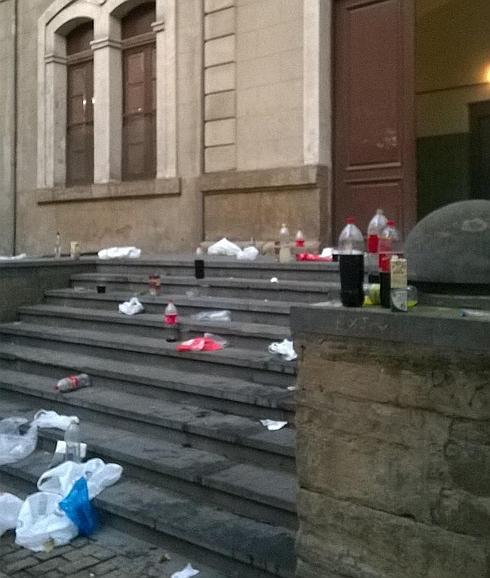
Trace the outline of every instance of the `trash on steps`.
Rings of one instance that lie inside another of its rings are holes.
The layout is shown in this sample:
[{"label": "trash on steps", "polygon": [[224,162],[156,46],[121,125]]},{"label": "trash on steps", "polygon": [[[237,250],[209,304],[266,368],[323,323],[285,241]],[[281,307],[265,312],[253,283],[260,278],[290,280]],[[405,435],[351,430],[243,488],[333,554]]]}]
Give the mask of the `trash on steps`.
[{"label": "trash on steps", "polygon": [[79,533],[83,536],[87,537],[94,533],[97,525],[97,519],[95,511],[90,501],[88,491],[87,481],[84,477],[80,477],[74,484],[71,490],[68,494],[59,504],[60,509],[63,510],[70,520],[77,526]]},{"label": "trash on steps", "polygon": [[149,294],[153,296],[157,296],[159,294],[161,286],[161,278],[159,274],[155,273],[149,275],[148,280]]},{"label": "trash on steps", "polygon": [[64,435],[65,447],[65,461],[72,461],[77,463],[81,463],[81,444],[80,435],[79,418],[73,418],[70,424],[66,430]]},{"label": "trash on steps", "polygon": [[24,259],[28,256],[27,255],[26,253],[22,253],[22,254],[11,256],[0,256],[0,261],[16,261]]},{"label": "trash on steps", "polygon": [[173,573],[171,577],[172,578],[190,578],[200,573],[200,571],[193,568],[191,564],[188,564],[184,569],[178,572]]},{"label": "trash on steps", "polygon": [[0,421],[0,465],[10,464],[15,463],[27,457],[35,450],[37,443],[37,426],[33,421],[25,433],[21,433],[21,427],[28,423],[28,419],[17,417],[10,417]]},{"label": "trash on steps", "polygon": [[197,337],[183,342],[177,345],[177,351],[185,352],[186,351],[192,351],[197,352],[202,351],[207,352],[220,350],[227,346],[227,341],[220,337],[206,332],[203,337]]},{"label": "trash on steps", "polygon": [[[144,311],[144,307],[141,303],[137,297],[132,297],[130,300],[118,305],[119,312],[124,314],[130,316],[140,313]],[[155,296],[158,293],[154,293]]]},{"label": "trash on steps", "polygon": [[99,250],[98,255],[99,259],[103,259],[130,258],[139,258],[141,255],[141,249],[134,247],[110,247],[110,248]]},{"label": "trash on steps", "polygon": [[263,419],[265,420],[260,420],[261,424],[265,427],[270,431],[277,431],[285,427],[288,423],[287,421],[278,421],[267,419]]},{"label": "trash on steps", "polygon": [[278,283],[279,281],[277,277],[272,277],[270,280],[271,283]]},{"label": "trash on steps", "polygon": [[18,517],[23,501],[14,495],[9,493],[0,493],[0,537],[8,530],[15,529]]},{"label": "trash on steps", "polygon": [[[51,469],[65,461],[66,451],[67,446],[65,440],[58,440],[56,446],[55,451],[49,467]],[[82,461],[86,458],[87,450],[87,444],[82,442],[80,444],[80,460]]]},{"label": "trash on steps", "polygon": [[275,354],[279,354],[284,360],[289,361],[296,360],[297,356],[293,346],[293,341],[285,339],[281,342],[275,342],[269,345],[269,352]]},{"label": "trash on steps", "polygon": [[56,412],[51,410],[46,410],[42,409],[37,412],[34,416],[32,423],[41,428],[49,428],[60,429],[64,431],[67,429],[74,419],[78,420],[78,417],[74,416],[68,416],[60,415]]},{"label": "trash on steps", "polygon": [[208,254],[211,255],[233,256],[237,256],[241,251],[240,247],[234,243],[230,241],[225,237],[215,243],[208,248]]},{"label": "trash on steps", "polygon": [[176,342],[179,337],[178,312],[175,304],[170,300],[166,307],[164,314],[164,324],[169,333],[167,338],[167,342]]},{"label": "trash on steps", "polygon": [[226,322],[231,322],[231,312],[227,310],[218,310],[216,311],[206,311],[200,312],[191,316],[191,319],[198,321],[203,321]]},{"label": "trash on steps", "polygon": [[70,392],[84,387],[88,387],[92,384],[90,378],[87,374],[83,373],[81,374],[68,376],[58,381],[58,382],[55,386],[55,390],[62,393]]},{"label": "trash on steps", "polygon": [[320,257],[330,258],[333,262],[335,259],[335,251],[334,249],[330,247],[327,247],[323,249],[320,255],[322,256]]},{"label": "trash on steps", "polygon": [[327,262],[331,262],[333,257],[329,256],[324,256],[316,254],[310,253],[301,253],[296,256],[297,257],[297,261],[302,261],[302,262],[306,261]]},{"label": "trash on steps", "polygon": [[237,259],[239,260],[250,261],[254,261],[257,257],[259,253],[258,249],[255,247],[251,246],[245,248],[237,254]]},{"label": "trash on steps", "polygon": [[99,294],[105,294],[106,292],[106,286],[101,284],[97,284],[96,287],[96,292]]},{"label": "trash on steps", "polygon": [[279,253],[279,262],[284,264],[290,262],[292,258],[291,248],[290,243],[290,238],[289,231],[286,224],[282,224],[279,234],[279,246],[280,244]]}]

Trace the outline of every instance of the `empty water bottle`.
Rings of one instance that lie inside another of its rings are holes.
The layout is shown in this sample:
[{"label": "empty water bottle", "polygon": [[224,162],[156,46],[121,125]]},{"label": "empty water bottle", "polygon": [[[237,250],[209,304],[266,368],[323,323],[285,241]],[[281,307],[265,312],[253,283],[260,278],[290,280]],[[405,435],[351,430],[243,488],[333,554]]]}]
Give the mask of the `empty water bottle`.
[{"label": "empty water bottle", "polygon": [[291,261],[291,252],[289,231],[286,224],[282,224],[279,235],[280,246],[279,251],[279,263],[287,263]]},{"label": "empty water bottle", "polygon": [[81,460],[81,446],[80,437],[79,418],[73,418],[65,433],[64,439],[66,446],[65,460],[79,463]]},{"label": "empty water bottle", "polygon": [[55,390],[62,393],[76,390],[80,388],[87,387],[91,385],[90,377],[87,374],[83,373],[78,375],[72,375],[59,380],[55,386]]},{"label": "empty water bottle", "polygon": [[56,240],[54,250],[54,257],[57,259],[61,257],[61,237],[59,232],[57,232],[56,236]]},{"label": "empty water bottle", "polygon": [[167,342],[174,342],[178,340],[178,312],[175,304],[170,300],[166,307],[164,315],[164,324],[168,331]]}]

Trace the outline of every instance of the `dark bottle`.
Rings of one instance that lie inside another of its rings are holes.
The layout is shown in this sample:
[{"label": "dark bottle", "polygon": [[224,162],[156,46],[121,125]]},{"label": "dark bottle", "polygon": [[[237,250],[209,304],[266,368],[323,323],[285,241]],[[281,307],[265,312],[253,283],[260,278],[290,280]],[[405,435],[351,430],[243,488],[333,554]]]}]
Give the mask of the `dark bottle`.
[{"label": "dark bottle", "polygon": [[202,259],[203,252],[202,250],[199,246],[196,251],[196,257],[194,261],[195,274],[195,278],[198,279],[204,279],[205,277],[205,265],[203,257]]},{"label": "dark bottle", "polygon": [[355,224],[354,218],[348,217],[346,225],[340,234],[338,246],[341,288],[341,302],[346,307],[362,307],[364,300],[364,292],[363,288],[364,278],[364,240],[361,232]]},{"label": "dark bottle", "polygon": [[380,302],[382,307],[387,308],[391,307],[390,297],[391,289],[390,260],[393,255],[397,255],[401,257],[403,255],[402,246],[400,235],[393,220],[388,220],[386,226],[382,231],[379,237],[378,248],[378,266],[380,281]]}]

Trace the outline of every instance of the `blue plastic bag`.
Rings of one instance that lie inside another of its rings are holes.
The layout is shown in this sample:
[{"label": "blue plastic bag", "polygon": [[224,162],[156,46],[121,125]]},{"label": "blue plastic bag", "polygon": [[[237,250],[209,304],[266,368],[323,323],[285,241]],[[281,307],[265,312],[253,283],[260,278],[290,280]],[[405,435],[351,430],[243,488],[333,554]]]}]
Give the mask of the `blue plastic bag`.
[{"label": "blue plastic bag", "polygon": [[74,483],[72,488],[68,495],[59,503],[59,507],[63,510],[73,523],[78,527],[79,531],[82,536],[89,536],[95,531],[97,523],[96,513],[89,499],[87,482],[85,478],[81,477]]}]

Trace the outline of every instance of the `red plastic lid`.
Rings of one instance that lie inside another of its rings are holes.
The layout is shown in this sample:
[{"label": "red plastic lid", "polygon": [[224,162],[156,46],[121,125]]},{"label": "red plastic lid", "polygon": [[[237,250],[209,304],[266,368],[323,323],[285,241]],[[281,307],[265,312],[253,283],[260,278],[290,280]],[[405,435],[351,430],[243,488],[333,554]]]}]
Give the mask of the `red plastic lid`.
[{"label": "red plastic lid", "polygon": [[352,217],[347,217],[346,222],[348,224],[355,224],[355,218],[351,216]]},{"label": "red plastic lid", "polygon": [[387,226],[394,227],[395,227],[395,221],[393,220],[388,220],[387,222]]}]

